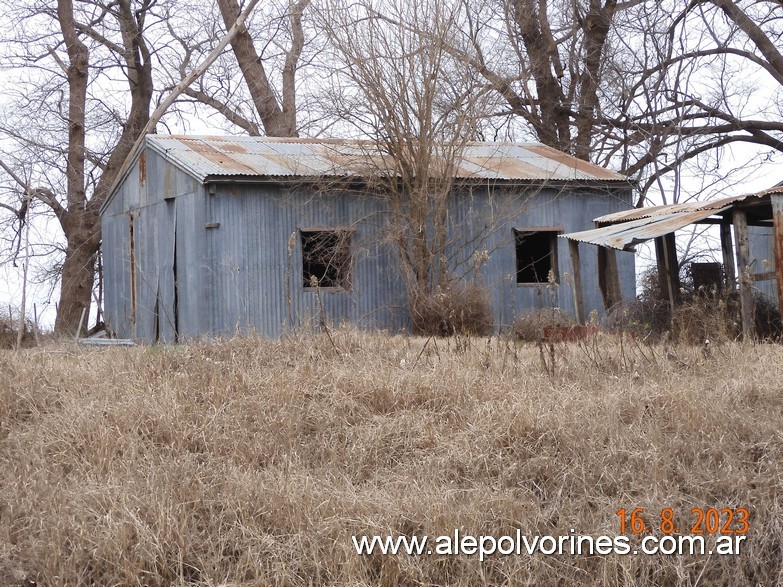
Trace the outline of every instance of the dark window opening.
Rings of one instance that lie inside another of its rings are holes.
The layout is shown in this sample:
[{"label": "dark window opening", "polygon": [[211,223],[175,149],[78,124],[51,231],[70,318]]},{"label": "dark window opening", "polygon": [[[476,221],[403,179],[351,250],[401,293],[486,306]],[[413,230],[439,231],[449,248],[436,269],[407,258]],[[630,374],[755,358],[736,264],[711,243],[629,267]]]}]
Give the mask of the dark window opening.
[{"label": "dark window opening", "polygon": [[557,251],[557,237],[558,231],[554,230],[515,230],[516,266],[516,284],[548,284],[550,271],[553,273],[555,282],[558,282]]},{"label": "dark window opening", "polygon": [[301,235],[302,253],[303,287],[308,288],[313,287],[350,289],[351,239],[351,230],[302,230]]}]

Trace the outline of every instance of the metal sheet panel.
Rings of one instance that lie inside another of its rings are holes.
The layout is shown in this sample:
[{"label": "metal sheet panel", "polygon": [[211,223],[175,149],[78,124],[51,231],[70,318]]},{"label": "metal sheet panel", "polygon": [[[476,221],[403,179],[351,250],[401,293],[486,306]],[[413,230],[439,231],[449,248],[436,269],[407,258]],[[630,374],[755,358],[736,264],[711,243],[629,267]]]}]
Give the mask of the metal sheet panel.
[{"label": "metal sheet panel", "polygon": [[130,305],[129,256],[129,218],[127,214],[120,215],[104,216],[101,226],[102,234],[102,252],[104,291],[104,319],[109,328],[121,338],[131,337],[130,322],[131,309]]},{"label": "metal sheet panel", "polygon": [[[266,336],[278,336],[286,331],[317,328],[323,319],[329,325],[348,323],[361,327],[397,330],[410,327],[396,249],[384,235],[388,227],[384,200],[343,193],[314,193],[303,188],[284,189],[278,186],[220,186],[209,200],[208,224],[220,226],[203,232],[208,244],[209,287],[204,296],[209,300],[210,332],[227,334],[254,328]],[[496,315],[496,326],[510,325],[514,317],[532,308],[558,306],[568,308],[572,303],[569,287],[517,287],[515,280],[515,251],[512,228],[561,224],[574,228],[584,227],[593,215],[620,206],[616,194],[588,197],[578,192],[547,189],[531,193],[508,192],[490,197],[486,189],[455,194],[450,211],[455,227],[449,238],[449,273],[458,276],[470,272],[472,251],[478,248],[490,255],[481,271],[480,280],[487,286]],[[318,292],[303,288],[300,230],[314,227],[354,228],[352,286],[350,291],[323,290]],[[598,285],[586,278],[588,310],[602,308]],[[568,267],[565,243],[559,247],[562,285]],[[620,269],[633,288],[633,258]],[[595,274],[596,260],[586,254],[584,271],[589,275]]]},{"label": "metal sheet panel", "polygon": [[[213,333],[226,333],[254,329],[266,336],[278,336],[287,331],[317,328],[322,319],[331,326],[349,322],[361,327],[400,329],[408,325],[400,309],[404,307],[403,291],[397,278],[394,250],[378,241],[379,200],[368,198],[361,199],[349,194],[318,194],[302,189],[286,189],[279,186],[221,186],[209,198],[209,223],[216,227],[206,231],[211,298],[208,309]],[[303,288],[300,229],[317,228],[352,228],[354,232],[352,246],[353,256],[351,291],[311,290]]]},{"label": "metal sheet panel", "polygon": [[206,236],[204,211],[206,196],[203,186],[198,192],[184,194],[176,199],[175,251],[178,331],[179,340],[189,340],[210,332],[206,312],[209,302],[210,291],[208,287],[209,272],[205,250]]},{"label": "metal sheet panel", "polygon": [[177,341],[177,307],[176,270],[175,256],[177,203],[177,199],[171,199],[157,205],[163,207],[159,212],[161,219],[157,227],[159,232],[158,239],[159,244],[157,264],[159,268],[158,289],[158,327],[157,325],[159,341],[163,343],[172,343]]},{"label": "metal sheet panel", "polygon": [[731,206],[724,206],[724,208],[700,210],[663,215],[649,216],[629,221],[584,231],[560,235],[568,239],[626,251],[634,251],[637,245],[652,239],[672,232],[713,215],[726,211]]},{"label": "metal sheet panel", "polygon": [[645,207],[605,215],[595,218],[595,222],[602,224],[610,224],[631,221],[646,218],[652,218],[664,216],[672,216],[684,213],[709,211],[713,214],[718,214],[732,204],[743,202],[747,204],[753,204],[755,199],[761,202],[768,194],[783,192],[783,188],[774,188],[754,194],[749,194],[724,198],[716,200],[689,202],[688,203]]}]

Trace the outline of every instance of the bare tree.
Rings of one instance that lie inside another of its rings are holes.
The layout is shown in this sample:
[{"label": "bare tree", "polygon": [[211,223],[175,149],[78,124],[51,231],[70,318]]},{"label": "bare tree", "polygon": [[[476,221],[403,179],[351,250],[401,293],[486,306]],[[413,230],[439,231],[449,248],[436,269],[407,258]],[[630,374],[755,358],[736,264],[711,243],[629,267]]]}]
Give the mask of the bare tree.
[{"label": "bare tree", "polygon": [[522,118],[537,139],[545,144],[586,160],[591,159],[597,134],[595,128],[602,106],[601,99],[608,46],[612,41],[612,31],[615,20],[639,1],[597,0],[501,0],[477,3],[464,2],[469,17],[459,36],[468,42],[452,48],[452,53],[481,75],[506,103],[503,115]]},{"label": "bare tree", "polygon": [[100,242],[100,210],[117,178],[126,170],[129,155],[145,133],[153,131],[156,123],[184,88],[202,72],[241,28],[245,17],[257,0],[248,4],[247,10],[233,19],[235,23],[205,61],[188,73],[181,67],[182,79],[150,115],[155,85],[160,79],[161,64],[170,64],[178,60],[173,38],[164,33],[176,29],[176,4],[149,0],[97,3],[90,0],[59,0],[56,7],[29,5],[14,11],[19,35],[3,44],[10,59],[27,71],[38,68],[40,75],[20,78],[17,108],[9,108],[0,122],[0,130],[14,145],[0,156],[0,165],[24,198],[15,200],[23,204],[3,203],[2,208],[12,213],[22,226],[33,201],[44,204],[58,221],[66,240],[61,271],[61,291],[55,331],[73,332],[90,306]]},{"label": "bare tree", "polygon": [[541,142],[587,160],[614,167],[641,178],[640,205],[649,189],[659,184],[659,178],[680,169],[682,164],[732,143],[745,142],[780,151],[781,129],[779,104],[763,94],[780,83],[780,2],[732,2],[720,0],[669,1],[627,0],[489,0],[482,4],[464,3],[470,17],[460,32],[471,44],[452,45],[451,52],[480,75],[505,100],[506,108],[496,114],[514,128],[519,120]]},{"label": "bare tree", "polygon": [[[297,99],[299,90],[297,76],[306,42],[303,16],[311,0],[296,0],[279,7],[275,2],[268,3],[247,27],[242,27],[231,41],[233,59],[225,59],[207,76],[199,80],[198,85],[185,89],[185,95],[210,107],[232,125],[240,128],[248,134],[287,137],[297,137],[299,132]],[[181,30],[170,27],[169,33],[181,46],[183,55],[179,73],[184,76],[188,63],[204,50],[204,33],[212,37],[220,33],[212,29],[190,37]],[[242,8],[237,0],[218,0],[216,4],[219,11],[217,17],[229,30],[234,24]],[[208,14],[204,22],[216,22]]]},{"label": "bare tree", "polygon": [[[723,148],[731,144],[744,143],[769,152],[783,152],[783,128],[779,101],[774,96],[779,93],[783,79],[783,55],[779,50],[783,28],[780,24],[783,8],[779,2],[725,2],[721,0],[697,0],[686,3],[664,3],[649,7],[638,22],[645,29],[636,31],[635,37],[642,39],[645,59],[636,58],[626,70],[629,83],[625,86],[626,100],[620,117],[607,117],[601,122],[608,132],[616,132],[623,143],[632,146],[646,136],[648,149],[624,166],[629,173],[642,172],[642,193],[657,182],[661,176],[680,170],[684,164],[708,157],[713,161]],[[650,26],[658,33],[654,37],[648,33]],[[700,172],[709,172],[702,164]]]},{"label": "bare tree", "polygon": [[[367,141],[364,176],[370,182],[369,191],[383,196],[390,208],[388,238],[397,248],[415,324],[415,304],[437,289],[446,287],[450,279],[448,257],[450,230],[448,210],[449,196],[454,194],[457,172],[466,144],[479,136],[482,123],[490,109],[490,94],[485,90],[483,80],[462,68],[447,49],[462,24],[463,13],[458,5],[429,0],[399,1],[394,2],[334,3],[318,15],[318,27],[328,35],[333,53],[329,56],[336,73],[331,78],[333,85],[325,98],[334,108],[334,117],[342,121],[342,132]],[[403,24],[414,22],[416,27]]]},{"label": "bare tree", "polygon": [[[66,241],[63,264],[59,309],[55,325],[57,332],[74,332],[82,315],[90,305],[100,240],[99,209],[135,140],[148,120],[153,91],[151,48],[145,35],[149,26],[148,19],[154,19],[152,0],[133,2],[129,0],[103,3],[60,0],[55,5],[45,4],[18,8],[4,7],[14,16],[18,35],[5,44],[8,60],[35,73],[19,79],[16,94],[25,96],[0,124],[0,130],[14,147],[2,154],[6,173],[16,168],[21,171],[9,174],[21,191],[30,193],[47,207],[58,220]],[[124,80],[125,89],[120,100],[105,98],[118,90],[112,79],[113,74]],[[36,158],[24,165],[18,156],[20,152]],[[41,186],[32,185],[34,170],[38,172]]]}]

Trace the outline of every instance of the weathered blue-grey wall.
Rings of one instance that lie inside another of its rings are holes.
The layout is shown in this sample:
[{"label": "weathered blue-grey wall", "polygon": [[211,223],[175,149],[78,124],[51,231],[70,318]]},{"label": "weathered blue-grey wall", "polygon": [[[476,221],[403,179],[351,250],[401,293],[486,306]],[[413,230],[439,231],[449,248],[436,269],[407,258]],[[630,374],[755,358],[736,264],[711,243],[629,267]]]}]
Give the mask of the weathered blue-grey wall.
[{"label": "weathered blue-grey wall", "polygon": [[[274,185],[243,185],[214,185],[214,195],[208,196],[208,223],[214,227],[205,231],[208,273],[205,287],[211,331],[223,333],[254,327],[267,336],[277,336],[286,330],[309,326],[323,318],[332,324],[348,322],[364,327],[399,329],[408,325],[404,310],[404,288],[395,269],[395,251],[377,238],[378,227],[383,223],[381,202],[372,198],[363,198],[339,192],[315,194],[306,188],[285,188]],[[350,291],[304,290],[303,285],[299,229],[322,228],[353,228],[352,245],[353,253],[352,286]]]},{"label": "weathered blue-grey wall", "polygon": [[199,230],[197,241],[195,219],[204,216],[197,211],[204,206],[204,187],[187,174],[174,167],[150,150],[145,150],[129,171],[119,190],[102,215],[102,245],[105,291],[105,321],[119,336],[151,341],[174,342],[177,332],[194,336],[204,331],[200,315],[200,287],[197,268],[203,265],[203,255],[197,259],[199,247],[203,248],[203,238]]},{"label": "weathered blue-grey wall", "polygon": [[[521,230],[532,228],[556,228],[565,233],[595,228],[592,218],[630,208],[631,192],[607,192],[584,187],[579,188],[565,186],[538,188],[504,187],[493,190],[474,190],[469,198],[463,192],[454,200],[453,213],[455,231],[463,237],[455,236],[460,252],[451,257],[469,257],[476,249],[488,252],[489,258],[482,270],[482,280],[489,288],[498,326],[511,325],[516,317],[535,308],[558,307],[574,312],[574,303],[570,278],[572,268],[566,239],[557,238],[557,286],[516,284],[516,255],[514,229]],[[598,284],[597,248],[587,245],[580,245],[585,309],[588,314],[593,310],[603,313],[603,304]],[[620,252],[617,256],[623,296],[635,297],[634,254]]]},{"label": "weathered blue-grey wall", "polygon": [[[143,164],[138,160],[103,215],[103,242],[106,320],[119,336],[166,342],[213,334],[229,334],[251,328],[272,337],[326,320],[329,324],[349,323],[363,328],[408,329],[410,325],[398,254],[387,235],[388,224],[387,203],[371,195],[334,190],[314,190],[304,185],[284,186],[273,183],[215,183],[204,186],[147,148]],[[516,317],[533,308],[557,306],[573,312],[573,296],[568,276],[572,272],[566,239],[558,239],[558,286],[516,284],[516,255],[513,229],[551,227],[567,232],[593,228],[593,218],[630,207],[630,191],[571,186],[538,188],[475,186],[460,188],[450,200],[448,266],[451,275],[476,277],[488,287],[497,327],[510,325]],[[353,258],[351,291],[311,290],[303,286],[300,230],[312,228],[351,228]],[[594,247],[582,246],[582,273],[586,312],[603,310],[597,275],[597,254]],[[617,254],[624,296],[635,296],[633,254]],[[476,252],[487,259],[475,274]],[[131,272],[131,215],[135,269]],[[135,305],[132,299],[132,280],[135,284]]]}]

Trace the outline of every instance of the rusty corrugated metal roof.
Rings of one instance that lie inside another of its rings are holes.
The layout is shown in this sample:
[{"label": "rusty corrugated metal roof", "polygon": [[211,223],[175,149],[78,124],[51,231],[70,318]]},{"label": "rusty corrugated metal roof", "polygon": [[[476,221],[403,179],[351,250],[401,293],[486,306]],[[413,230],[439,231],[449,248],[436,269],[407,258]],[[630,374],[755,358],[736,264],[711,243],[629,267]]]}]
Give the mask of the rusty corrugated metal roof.
[{"label": "rusty corrugated metal roof", "polygon": [[723,198],[719,200],[690,202],[686,203],[646,207],[623,211],[602,216],[594,219],[594,221],[600,224],[612,224],[636,220],[646,218],[652,218],[664,216],[672,216],[678,214],[713,210],[715,214],[720,209],[735,202],[743,200],[750,196],[744,195],[740,196]]},{"label": "rusty corrugated metal roof", "polygon": [[776,186],[756,193],[722,198],[717,200],[697,201],[685,203],[637,208],[605,215],[594,219],[598,224],[611,224],[645,218],[664,216],[670,216],[674,214],[713,210],[717,213],[719,209],[747,199],[760,199],[767,195],[775,193],[783,193],[783,186]]},{"label": "rusty corrugated metal roof", "polygon": [[[392,168],[371,142],[332,139],[327,140],[290,138],[148,135],[147,145],[175,164],[181,167],[202,181],[218,176],[250,176],[271,178],[294,177],[358,177]],[[467,144],[462,157],[456,167],[456,177],[463,179],[627,182],[627,177],[542,145],[533,143],[486,143],[476,142]]]},{"label": "rusty corrugated metal roof", "polygon": [[783,193],[783,186],[777,186],[757,193],[723,198],[716,200],[641,208],[609,214],[596,218],[594,222],[606,225],[595,229],[560,235],[571,240],[628,251],[635,251],[635,246],[646,241],[675,231],[688,225],[725,212],[740,202],[750,205],[763,203],[764,198],[774,193]]}]

